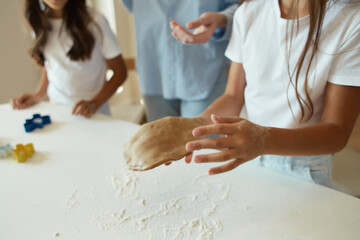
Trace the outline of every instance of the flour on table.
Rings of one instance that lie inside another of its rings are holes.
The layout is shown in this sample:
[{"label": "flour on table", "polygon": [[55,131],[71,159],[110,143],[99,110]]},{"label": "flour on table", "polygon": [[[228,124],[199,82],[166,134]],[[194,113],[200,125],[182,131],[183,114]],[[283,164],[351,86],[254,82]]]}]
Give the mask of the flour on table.
[{"label": "flour on table", "polygon": [[223,228],[222,224],[218,220],[214,219],[207,220],[209,219],[199,218],[201,219],[196,219],[189,221],[184,222],[178,226],[166,228],[164,231],[165,239],[172,239],[176,240],[185,239],[197,239],[201,240],[206,239],[214,239],[217,233],[221,232]]},{"label": "flour on table", "polygon": [[63,214],[68,213],[74,208],[78,205],[77,194],[78,194],[78,190],[76,189],[75,188],[68,198],[66,203],[66,207],[63,210]]},{"label": "flour on table", "polygon": [[107,179],[108,181],[115,191],[116,195],[120,197],[121,196],[125,195],[131,199],[138,199],[139,197],[139,193],[136,188],[139,178],[139,172],[127,171],[125,171],[121,174],[108,176]]},{"label": "flour on table", "polygon": [[[192,239],[206,240],[216,239],[217,234],[223,231],[223,225],[218,214],[219,212],[226,211],[230,212],[234,210],[234,206],[229,194],[231,187],[230,183],[207,175],[201,175],[196,177],[190,181],[176,181],[164,183],[159,183],[154,176],[150,180],[141,172],[136,172],[125,170],[112,174],[104,179],[108,184],[109,187],[104,190],[112,192],[113,199],[106,198],[106,199],[97,198],[96,189],[93,187],[91,194],[84,195],[76,190],[71,194],[67,202],[67,210],[70,210],[81,203],[79,210],[88,215],[90,220],[96,224],[101,231],[115,233],[121,236],[129,234],[139,239],[143,236],[147,236],[147,239],[169,239],[173,240]],[[95,199],[97,201],[88,202]],[[151,186],[146,188],[143,186]],[[153,191],[157,191],[155,195]],[[140,193],[140,186],[142,186]]]},{"label": "flour on table", "polygon": [[[228,194],[230,190],[230,184],[224,182],[219,180],[213,181],[209,181],[208,175],[202,175],[195,178],[186,186],[180,184],[169,187],[177,193],[181,193],[181,196],[172,198],[164,197],[165,201],[155,203],[144,196],[140,197],[137,188],[138,182],[140,181],[138,172],[124,172],[124,175],[113,175],[107,178],[114,191],[115,196],[124,198],[131,197],[135,200],[139,200],[141,204],[133,205],[132,213],[128,213],[124,210],[117,212],[109,212],[94,219],[100,228],[105,231],[134,233],[151,230],[151,236],[155,239],[214,239],[217,234],[222,231],[223,226],[218,218],[215,214],[219,203],[225,201],[229,201]],[[188,188],[196,184],[201,191],[194,194],[193,192],[183,195],[184,189],[190,189]],[[159,235],[162,231],[163,236]]]},{"label": "flour on table", "polygon": [[203,214],[206,216],[208,216],[214,213],[215,213],[217,206],[215,203],[212,203],[212,207],[211,205],[210,207],[203,210]]}]

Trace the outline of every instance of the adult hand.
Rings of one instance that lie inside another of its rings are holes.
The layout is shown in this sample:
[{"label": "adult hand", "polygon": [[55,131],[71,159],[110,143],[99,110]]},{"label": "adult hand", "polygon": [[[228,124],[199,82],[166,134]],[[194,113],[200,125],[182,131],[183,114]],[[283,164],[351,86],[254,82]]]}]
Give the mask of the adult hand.
[{"label": "adult hand", "polygon": [[[202,155],[198,155],[194,157],[194,162],[197,163],[220,162],[227,162],[219,167],[212,168],[208,171],[210,175],[217,174],[229,171],[248,161],[253,159],[258,156],[264,154],[265,144],[266,139],[268,136],[268,129],[260,126],[238,117],[226,118],[222,118],[212,115],[211,118],[214,124],[209,125],[197,128],[193,130],[193,135],[197,137],[213,135],[219,135],[224,136],[218,138],[193,141],[186,144],[186,149],[191,152],[196,150],[207,149],[222,149],[221,153],[217,153]],[[192,158],[186,159],[188,162]]]},{"label": "adult hand", "polygon": [[89,118],[97,111],[99,107],[95,102],[91,101],[80,100],[73,108],[72,114],[77,115],[81,115],[87,118]]},{"label": "adult hand", "polygon": [[180,25],[175,21],[170,21],[170,26],[173,30],[172,34],[176,39],[185,44],[204,44],[210,40],[214,33],[217,28],[226,26],[226,22],[227,20],[225,15],[220,13],[212,12],[208,12],[201,15],[199,19],[194,20],[187,23],[186,26],[189,29],[195,29],[193,33],[189,32],[184,27]]},{"label": "adult hand", "polygon": [[41,100],[41,97],[36,94],[29,94],[25,93],[18,97],[16,97],[11,100],[11,104],[14,110],[15,109],[24,109],[29,107],[37,103]]}]

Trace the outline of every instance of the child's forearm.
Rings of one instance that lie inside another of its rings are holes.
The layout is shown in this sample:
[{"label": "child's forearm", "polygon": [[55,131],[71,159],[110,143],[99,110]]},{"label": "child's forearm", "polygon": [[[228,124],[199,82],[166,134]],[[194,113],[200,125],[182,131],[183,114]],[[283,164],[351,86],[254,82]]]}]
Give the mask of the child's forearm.
[{"label": "child's forearm", "polygon": [[121,56],[119,56],[115,58],[107,61],[110,69],[112,69],[114,73],[110,80],[106,82],[100,92],[91,99],[92,103],[93,102],[99,107],[105,103],[125,81],[127,77],[127,72],[124,61],[123,60]]},{"label": "child's forearm", "polygon": [[99,107],[105,103],[115,92],[122,84],[125,81],[126,77],[121,76],[117,76],[114,74],[112,78],[108,81],[105,84],[101,90],[91,101],[93,102]]},{"label": "child's forearm", "polygon": [[264,148],[264,154],[279,155],[304,156],[318,155],[335,153],[344,148],[348,141],[349,135],[341,126],[333,123],[324,123],[300,128],[292,129],[268,128],[263,132]]},{"label": "child's forearm", "polygon": [[212,123],[211,118],[210,118],[212,114],[215,114],[219,116],[226,117],[239,116],[241,110],[244,103],[243,99],[240,99],[236,97],[226,94],[224,94],[211,104],[200,116],[201,117],[205,119],[209,124]]},{"label": "child's forearm", "polygon": [[289,155],[313,155],[333,153],[340,151],[347,143],[360,111],[360,88],[354,87],[344,86],[328,83],[324,101],[324,107],[321,120],[319,124],[293,129],[285,129],[269,128],[266,143],[266,154]]},{"label": "child's forearm", "polygon": [[222,117],[228,117],[239,116],[240,113],[245,101],[244,98],[244,90],[246,85],[245,74],[242,64],[238,63],[232,62],[230,66],[226,89],[224,94],[211,104],[200,116],[206,119],[210,123],[212,122],[210,118],[211,114],[215,114]]}]

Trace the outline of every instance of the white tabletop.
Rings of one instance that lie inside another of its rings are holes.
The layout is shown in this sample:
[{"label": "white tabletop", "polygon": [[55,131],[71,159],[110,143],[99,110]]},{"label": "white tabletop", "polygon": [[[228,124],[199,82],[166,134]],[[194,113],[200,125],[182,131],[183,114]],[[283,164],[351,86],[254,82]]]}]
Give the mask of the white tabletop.
[{"label": "white tabletop", "polygon": [[[188,165],[181,160],[168,167],[162,166],[147,172],[132,172],[127,170],[122,154],[122,145],[139,129],[137,125],[100,115],[87,119],[71,115],[71,109],[46,103],[42,103],[27,110],[15,111],[7,104],[0,106],[0,145],[33,142],[36,152],[33,157],[24,163],[18,163],[12,158],[0,159],[0,240],[38,240],[61,239],[77,240],[148,239],[182,239],[311,240],[360,240],[360,200],[324,187],[292,178],[255,165],[248,163],[229,173],[216,176],[208,176],[207,171],[211,165],[192,164]],[[25,133],[23,124],[27,118],[31,118],[34,113],[51,116],[53,123],[30,133]]]}]

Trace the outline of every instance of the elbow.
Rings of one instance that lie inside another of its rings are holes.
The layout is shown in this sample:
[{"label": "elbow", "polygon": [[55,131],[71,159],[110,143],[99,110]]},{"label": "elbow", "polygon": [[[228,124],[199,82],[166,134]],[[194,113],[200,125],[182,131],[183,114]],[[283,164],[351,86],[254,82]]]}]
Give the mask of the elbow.
[{"label": "elbow", "polygon": [[336,153],[344,149],[348,143],[349,138],[349,134],[347,134],[342,131],[341,131],[336,138],[336,141],[334,141],[333,152]]},{"label": "elbow", "polygon": [[335,145],[332,152],[335,153],[339,152],[344,149],[347,144],[347,141],[343,142],[340,142],[336,144],[336,147]]}]

